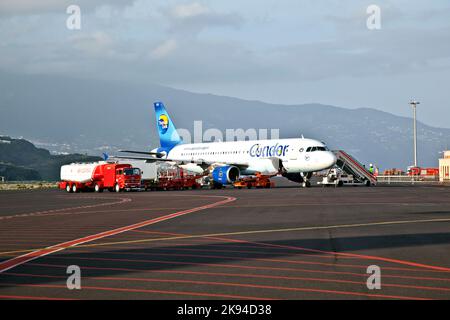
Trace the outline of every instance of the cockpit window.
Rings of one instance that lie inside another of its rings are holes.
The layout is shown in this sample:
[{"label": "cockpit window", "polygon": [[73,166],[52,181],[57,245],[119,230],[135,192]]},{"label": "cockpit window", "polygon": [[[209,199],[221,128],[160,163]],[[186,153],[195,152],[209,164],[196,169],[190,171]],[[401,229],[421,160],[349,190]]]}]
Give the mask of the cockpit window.
[{"label": "cockpit window", "polygon": [[328,151],[328,148],[323,146],[319,146],[315,147],[308,147],[306,151],[307,152],[323,151]]}]

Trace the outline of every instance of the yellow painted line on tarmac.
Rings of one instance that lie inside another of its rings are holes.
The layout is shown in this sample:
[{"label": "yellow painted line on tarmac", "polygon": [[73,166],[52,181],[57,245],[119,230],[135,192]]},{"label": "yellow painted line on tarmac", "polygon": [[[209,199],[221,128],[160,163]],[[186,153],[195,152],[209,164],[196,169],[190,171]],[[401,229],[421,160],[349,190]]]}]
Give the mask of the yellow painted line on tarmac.
[{"label": "yellow painted line on tarmac", "polygon": [[450,202],[429,203],[419,202],[421,203],[405,202],[362,202],[349,202],[345,203],[335,203],[331,204],[317,203],[308,203],[286,204],[259,204],[255,205],[251,204],[247,205],[246,204],[240,205],[231,205],[222,208],[237,208],[270,207],[292,207],[315,206],[357,206],[366,205],[375,206],[379,205],[400,206],[429,206],[446,205],[450,205]]},{"label": "yellow painted line on tarmac", "polygon": [[325,226],[303,227],[297,228],[275,229],[256,230],[236,232],[220,233],[211,234],[193,235],[171,237],[161,238],[157,238],[134,240],[102,243],[85,245],[79,247],[91,247],[122,244],[140,243],[161,241],[185,239],[198,238],[202,238],[226,236],[247,235],[269,233],[287,232],[308,231],[328,229],[353,228],[362,227],[386,225],[405,224],[439,222],[450,222],[450,219],[430,219],[428,220],[414,220],[392,221],[379,222],[355,224],[337,225]]},{"label": "yellow painted line on tarmac", "polygon": [[[441,222],[450,222],[450,218],[445,219],[437,219],[415,220],[410,220],[388,221],[365,223],[322,226],[302,227],[296,228],[274,229],[254,230],[237,232],[219,233],[209,234],[191,235],[170,237],[133,240],[100,243],[94,244],[88,244],[76,246],[78,248],[95,247],[115,245],[139,243],[144,243],[162,241],[178,240],[183,239],[202,238],[226,236],[248,235],[270,233],[289,232],[308,231],[334,229],[354,228],[363,227],[382,226],[406,224],[430,223]],[[39,250],[35,248],[35,249],[0,252],[0,255],[10,255],[20,253],[24,253]]]}]

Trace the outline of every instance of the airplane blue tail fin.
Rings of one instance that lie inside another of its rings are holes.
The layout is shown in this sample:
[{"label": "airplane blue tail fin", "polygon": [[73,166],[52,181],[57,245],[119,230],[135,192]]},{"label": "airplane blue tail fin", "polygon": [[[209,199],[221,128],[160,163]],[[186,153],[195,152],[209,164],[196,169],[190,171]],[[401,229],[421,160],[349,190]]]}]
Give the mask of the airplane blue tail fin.
[{"label": "airplane blue tail fin", "polygon": [[171,149],[175,146],[181,143],[182,141],[168,113],[165,108],[164,104],[161,102],[155,102],[154,105],[158,131],[160,139],[161,148],[167,150],[167,151]]}]

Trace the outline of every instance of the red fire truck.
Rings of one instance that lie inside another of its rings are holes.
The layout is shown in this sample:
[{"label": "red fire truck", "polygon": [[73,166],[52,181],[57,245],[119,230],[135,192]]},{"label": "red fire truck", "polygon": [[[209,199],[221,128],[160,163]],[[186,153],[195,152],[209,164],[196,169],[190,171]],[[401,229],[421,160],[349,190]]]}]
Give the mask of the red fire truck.
[{"label": "red fire truck", "polygon": [[119,192],[125,190],[137,189],[141,187],[141,172],[139,168],[134,168],[128,164],[122,164],[103,162],[99,162],[95,163],[75,163],[68,165],[61,166],[61,181],[59,184],[59,188],[74,193],[81,191],[87,191],[92,190],[96,192],[103,192],[104,189],[111,191]]},{"label": "red fire truck", "polygon": [[439,168],[430,168],[412,167],[408,167],[408,171],[407,172],[409,176],[429,177],[438,177],[439,175]]}]

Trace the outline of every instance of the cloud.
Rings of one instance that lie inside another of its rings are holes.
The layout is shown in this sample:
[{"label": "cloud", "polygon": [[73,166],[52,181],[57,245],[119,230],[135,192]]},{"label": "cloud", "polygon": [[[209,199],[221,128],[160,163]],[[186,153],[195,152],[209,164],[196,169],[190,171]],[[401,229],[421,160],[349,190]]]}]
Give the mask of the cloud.
[{"label": "cloud", "polygon": [[168,39],[170,40],[165,41],[158,46],[154,49],[152,50],[151,55],[153,58],[160,59],[166,57],[171,53],[177,48],[177,44],[176,40],[172,39]]},{"label": "cloud", "polygon": [[[153,82],[190,90],[240,96],[245,98],[258,99],[269,96],[272,101],[301,101],[307,93],[299,93],[302,87],[328,93],[321,98],[330,102],[351,86],[351,81],[364,83],[377,78],[386,83],[397,77],[405,80],[398,84],[407,89],[414,84],[407,81],[409,76],[419,78],[422,74],[425,82],[434,82],[431,72],[450,73],[450,23],[446,18],[450,5],[423,4],[417,0],[405,1],[379,0],[382,11],[382,30],[371,31],[366,28],[366,8],[370,1],[351,1],[343,5],[341,1],[329,0],[326,5],[318,1],[276,0],[249,0],[238,4],[216,0],[174,0],[169,2],[161,0],[77,0],[82,10],[82,31],[69,31],[66,27],[66,6],[73,0],[0,0],[0,67],[11,72],[57,73],[83,77],[107,79],[117,78],[136,83]],[[351,94],[355,102],[361,94],[356,92]],[[324,83],[323,88],[313,87],[319,83]],[[423,11],[424,6],[429,7],[427,12]]]},{"label": "cloud", "polygon": [[33,15],[52,12],[65,12],[65,9],[70,5],[75,4],[80,6],[83,11],[85,10],[90,11],[98,7],[106,5],[122,6],[127,6],[133,3],[136,0],[76,0],[78,1],[70,0],[2,0],[0,3],[0,15],[26,15],[33,14]]},{"label": "cloud", "polygon": [[74,35],[70,39],[71,44],[72,42],[73,47],[81,51],[91,55],[102,55],[106,53],[112,49],[114,44],[112,39],[107,33],[103,32],[95,32],[91,34]]},{"label": "cloud", "polygon": [[175,5],[171,11],[172,15],[176,18],[182,19],[191,18],[196,16],[203,15],[210,13],[211,11],[209,8],[203,5],[196,2],[189,4],[185,4]]},{"label": "cloud", "polygon": [[170,25],[169,30],[173,33],[185,36],[190,34],[190,35],[194,36],[206,29],[216,27],[225,27],[238,28],[242,26],[244,22],[242,16],[236,13],[230,12],[225,13],[212,10],[211,8],[197,2],[195,2],[188,4],[181,4],[170,7],[163,10],[163,13],[167,19]]},{"label": "cloud", "polygon": [[42,0],[38,1],[30,0],[2,0],[0,3],[0,14],[18,14],[35,13],[39,13],[51,10],[54,10],[66,7],[69,5],[69,1],[63,0]]}]

